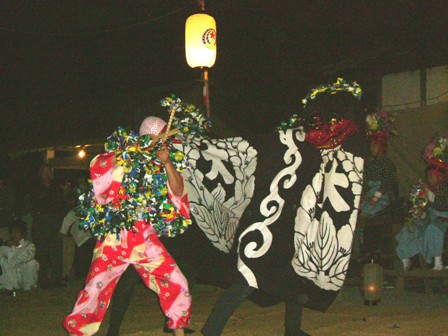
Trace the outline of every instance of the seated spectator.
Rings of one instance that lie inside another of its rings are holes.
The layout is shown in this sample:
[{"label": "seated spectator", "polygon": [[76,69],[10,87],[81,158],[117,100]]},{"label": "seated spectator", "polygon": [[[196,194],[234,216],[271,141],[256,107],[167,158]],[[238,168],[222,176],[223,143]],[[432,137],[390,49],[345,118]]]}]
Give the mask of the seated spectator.
[{"label": "seated spectator", "polygon": [[392,128],[390,115],[384,112],[370,114],[367,118],[367,134],[369,138],[371,158],[365,163],[363,193],[363,199],[361,203],[361,216],[376,216],[386,209],[390,204],[398,195],[398,189],[396,169],[394,164],[386,155],[388,138],[397,133]]},{"label": "seated spectator", "polygon": [[442,257],[444,245],[444,234],[448,227],[448,186],[447,182],[448,138],[438,138],[425,149],[425,159],[428,165],[425,171],[428,185],[421,183],[413,188],[411,192],[410,199],[412,206],[408,222],[402,229],[396,237],[398,244],[396,251],[403,264],[405,272],[410,269],[412,265],[410,258],[420,253],[428,264],[434,262],[434,270],[438,271],[444,269]]},{"label": "seated spectator", "polygon": [[38,274],[39,264],[34,258],[35,252],[35,248],[34,244],[28,241],[23,238],[25,233],[26,223],[19,221],[14,221],[10,228],[10,240],[6,246],[0,246],[0,265],[3,273],[0,276],[0,289],[6,290],[7,292],[11,292],[15,289],[21,289],[28,290],[32,287],[35,287],[38,279]]},{"label": "seated spectator", "polygon": [[364,179],[358,224],[356,229],[353,249],[359,257],[361,253],[373,252],[381,249],[380,245],[382,230],[378,225],[379,221],[371,219],[384,214],[385,214],[391,204],[398,196],[398,188],[396,168],[392,161],[387,156],[387,142],[390,137],[397,134],[395,130],[392,126],[392,117],[387,113],[382,111],[368,115],[366,119],[367,135],[369,142],[369,146],[370,158],[365,162],[364,171]]}]

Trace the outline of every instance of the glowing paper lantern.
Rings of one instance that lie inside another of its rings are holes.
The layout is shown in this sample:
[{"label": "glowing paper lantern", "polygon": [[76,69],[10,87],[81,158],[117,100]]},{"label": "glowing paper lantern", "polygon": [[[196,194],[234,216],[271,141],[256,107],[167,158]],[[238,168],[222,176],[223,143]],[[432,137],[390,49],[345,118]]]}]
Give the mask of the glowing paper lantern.
[{"label": "glowing paper lantern", "polygon": [[372,259],[371,263],[365,264],[362,271],[362,279],[361,284],[365,302],[366,305],[375,305],[379,302],[381,298],[381,294],[383,287],[384,277],[384,273],[383,269],[380,265],[373,262]]},{"label": "glowing paper lantern", "polygon": [[185,34],[185,43],[186,57],[188,65],[193,68],[200,67],[204,67],[211,68],[215,63],[217,50],[216,45],[216,22],[212,16],[202,13],[191,15],[186,21]]}]

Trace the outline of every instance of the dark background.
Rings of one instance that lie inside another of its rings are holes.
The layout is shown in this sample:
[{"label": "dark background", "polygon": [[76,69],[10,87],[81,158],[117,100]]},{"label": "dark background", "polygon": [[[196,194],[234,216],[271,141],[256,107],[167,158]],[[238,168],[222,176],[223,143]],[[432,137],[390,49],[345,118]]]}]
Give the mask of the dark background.
[{"label": "dark background", "polygon": [[[147,106],[157,104],[165,95],[195,88],[200,99],[200,71],[187,67],[184,54],[184,28],[186,17],[200,10],[196,2],[187,0],[123,1],[30,1],[0,1],[0,72],[1,150],[8,152],[88,139],[104,138],[118,126],[137,128]],[[208,0],[205,10],[217,20],[218,55],[216,63],[210,71],[212,112],[240,135],[272,129],[279,121],[300,110],[302,97],[316,84],[333,82],[337,76],[358,81],[364,89],[366,105],[375,106],[378,80],[386,73],[447,63],[447,25],[448,1],[438,1],[260,1]]]}]

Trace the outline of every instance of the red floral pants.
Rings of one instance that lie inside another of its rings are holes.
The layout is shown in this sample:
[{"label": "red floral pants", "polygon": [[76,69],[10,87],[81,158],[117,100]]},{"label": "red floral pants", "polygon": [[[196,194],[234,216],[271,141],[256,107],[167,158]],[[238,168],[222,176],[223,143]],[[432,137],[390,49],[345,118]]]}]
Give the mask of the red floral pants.
[{"label": "red floral pants", "polygon": [[175,329],[188,327],[191,314],[191,298],[188,288],[188,282],[173,259],[159,240],[153,228],[143,222],[137,222],[134,231],[123,231],[119,239],[115,236],[109,235],[102,241],[96,244],[92,261],[84,288],[78,295],[76,303],[72,313],[65,318],[64,326],[71,335],[92,335],[97,332],[104,317],[112,295],[119,278],[130,264],[137,270],[147,287],[154,291],[159,297],[160,306],[168,319],[168,328]]}]

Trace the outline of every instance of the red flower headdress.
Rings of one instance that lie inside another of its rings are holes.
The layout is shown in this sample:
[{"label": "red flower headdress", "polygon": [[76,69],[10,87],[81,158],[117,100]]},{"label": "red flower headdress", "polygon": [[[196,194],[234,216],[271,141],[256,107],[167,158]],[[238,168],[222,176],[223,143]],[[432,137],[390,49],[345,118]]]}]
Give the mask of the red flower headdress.
[{"label": "red flower headdress", "polygon": [[394,119],[394,115],[385,111],[381,111],[370,114],[366,117],[367,131],[367,135],[370,141],[375,141],[387,145],[387,141],[390,137],[398,134],[398,133],[392,124]]},{"label": "red flower headdress", "polygon": [[448,167],[448,137],[437,137],[429,144],[425,148],[423,154],[423,158],[427,164],[426,172],[430,171],[440,176],[445,177]]}]

